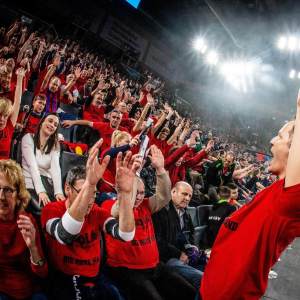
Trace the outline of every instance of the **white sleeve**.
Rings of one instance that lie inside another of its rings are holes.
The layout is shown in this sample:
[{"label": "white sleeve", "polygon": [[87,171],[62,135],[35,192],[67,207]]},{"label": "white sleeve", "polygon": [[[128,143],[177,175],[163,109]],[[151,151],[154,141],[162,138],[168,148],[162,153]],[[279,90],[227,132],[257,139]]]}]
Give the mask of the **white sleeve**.
[{"label": "white sleeve", "polygon": [[25,161],[28,168],[28,170],[32,179],[35,190],[37,194],[41,193],[42,192],[46,192],[42,182],[39,169],[36,158],[34,152],[34,145],[32,137],[30,133],[28,133],[22,138],[21,147],[22,151],[22,155]]},{"label": "white sleeve", "polygon": [[49,172],[50,172],[52,180],[53,180],[54,192],[55,195],[59,194],[63,194],[62,186],[61,171],[59,159],[60,157],[60,152],[56,150],[54,150],[50,152],[51,158],[51,164]]}]

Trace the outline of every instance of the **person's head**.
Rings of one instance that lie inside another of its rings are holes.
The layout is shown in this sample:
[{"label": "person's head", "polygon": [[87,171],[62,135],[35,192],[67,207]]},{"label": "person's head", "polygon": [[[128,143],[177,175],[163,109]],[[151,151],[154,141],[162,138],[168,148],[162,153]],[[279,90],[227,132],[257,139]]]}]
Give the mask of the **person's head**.
[{"label": "person's head", "polygon": [[[15,67],[15,62],[13,58],[9,58],[8,60],[7,58],[6,65],[7,71],[11,73],[11,71],[12,73]],[[20,65],[22,62],[21,60],[21,62]]]},{"label": "person's head", "polygon": [[33,100],[32,107],[33,105],[33,111],[36,113],[40,113],[38,114],[42,113],[46,105],[46,96],[43,94],[39,94],[35,96]]},{"label": "person's head", "polygon": [[126,111],[129,112],[131,111],[132,107],[132,103],[127,103],[126,107]]},{"label": "person's head", "polygon": [[232,164],[233,164],[235,157],[234,158],[234,153],[230,151],[229,151],[225,154],[224,159],[224,167],[228,167]]},{"label": "person's head", "polygon": [[137,109],[134,115],[134,119],[137,120],[140,118],[141,114],[141,110],[139,109]]},{"label": "person's head", "polygon": [[57,77],[52,77],[49,83],[49,90],[54,93],[57,92],[61,84],[61,80]]},{"label": "person's head", "polygon": [[91,104],[97,107],[99,107],[103,104],[104,94],[100,91],[98,92],[97,92],[94,96]]},{"label": "person's head", "polygon": [[230,190],[231,193],[230,198],[236,200],[238,199],[238,186],[236,184],[232,183],[228,183],[227,186]]},{"label": "person's head", "polygon": [[179,209],[185,209],[188,205],[192,197],[193,191],[193,187],[192,189],[191,185],[186,182],[182,181],[178,181],[172,189],[171,193],[172,201],[175,207]]},{"label": "person's head", "polygon": [[145,86],[145,90],[148,92],[150,92],[152,88],[151,84],[148,84]]},{"label": "person's head", "polygon": [[285,173],[287,162],[289,151],[292,140],[294,129],[294,121],[290,121],[281,128],[278,133],[270,142],[272,146],[271,148],[271,152],[273,156],[273,157],[270,163],[268,170],[275,175],[281,176],[285,174]]},{"label": "person's head", "polygon": [[37,128],[36,132],[34,136],[34,140],[35,146],[39,149],[41,149],[41,136],[43,136],[47,139],[45,148],[44,149],[46,154],[49,154],[58,144],[58,135],[59,123],[59,119],[58,115],[54,113],[50,113],[42,118]]},{"label": "person's head", "polygon": [[[68,171],[64,187],[64,191],[67,198],[69,202],[69,206],[73,203],[76,198],[81,190],[86,178],[86,170],[85,166],[75,166]],[[90,199],[90,204],[88,208],[88,212],[89,214],[91,208],[92,208],[94,201],[94,197]]]},{"label": "person's head", "polygon": [[11,160],[0,160],[0,220],[13,220],[17,213],[25,209],[29,203],[30,197],[25,185],[24,178],[21,168],[15,161]]},{"label": "person's head", "polygon": [[110,121],[110,127],[116,129],[118,128],[121,122],[122,116],[121,112],[115,109],[110,113],[109,119]]},{"label": "person's head", "polygon": [[8,119],[11,113],[12,109],[12,105],[10,100],[4,98],[0,98],[0,130],[2,130],[6,127]]},{"label": "person's head", "polygon": [[223,200],[228,200],[226,201],[230,200],[231,196],[231,191],[229,187],[225,186],[221,186],[220,185],[218,194],[220,199]]},{"label": "person's head", "polygon": [[10,87],[11,80],[12,76],[12,73],[6,68],[8,67],[5,67],[1,69],[0,74],[0,86],[3,88],[8,90]]},{"label": "person's head", "polygon": [[85,69],[84,68],[81,72],[80,78],[84,80],[85,79],[88,77],[88,71]]},{"label": "person's head", "polygon": [[127,106],[125,102],[124,101],[120,101],[122,102],[119,102],[118,106],[118,110],[122,113],[126,113],[127,111]]},{"label": "person's head", "polygon": [[166,127],[164,127],[161,131],[158,137],[160,140],[166,140],[166,139],[168,136],[170,132],[170,129]]},{"label": "person's head", "polygon": [[131,140],[131,136],[128,132],[124,131],[115,130],[112,135],[111,140],[111,147],[118,147],[123,146],[129,144]]}]

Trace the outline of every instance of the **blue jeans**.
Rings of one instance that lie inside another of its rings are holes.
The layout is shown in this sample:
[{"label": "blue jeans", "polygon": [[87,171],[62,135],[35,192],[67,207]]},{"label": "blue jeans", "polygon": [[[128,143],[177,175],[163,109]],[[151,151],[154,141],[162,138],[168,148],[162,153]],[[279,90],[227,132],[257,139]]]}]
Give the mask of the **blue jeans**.
[{"label": "blue jeans", "polygon": [[170,258],[166,264],[171,270],[173,270],[182,276],[187,280],[198,290],[199,290],[200,284],[203,274],[202,272],[190,266],[185,264],[181,261],[180,260],[175,258]]}]

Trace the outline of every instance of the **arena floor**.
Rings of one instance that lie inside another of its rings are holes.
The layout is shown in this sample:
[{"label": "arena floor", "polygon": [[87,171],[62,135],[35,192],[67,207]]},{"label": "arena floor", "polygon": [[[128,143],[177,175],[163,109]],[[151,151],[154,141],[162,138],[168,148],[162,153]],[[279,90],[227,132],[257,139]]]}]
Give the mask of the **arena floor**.
[{"label": "arena floor", "polygon": [[300,240],[299,238],[294,241],[291,249],[285,250],[281,257],[281,262],[280,260],[273,269],[278,273],[278,277],[275,279],[270,279],[268,284],[268,288],[265,297],[262,299],[283,300],[300,300],[300,258],[299,254],[300,250]]}]

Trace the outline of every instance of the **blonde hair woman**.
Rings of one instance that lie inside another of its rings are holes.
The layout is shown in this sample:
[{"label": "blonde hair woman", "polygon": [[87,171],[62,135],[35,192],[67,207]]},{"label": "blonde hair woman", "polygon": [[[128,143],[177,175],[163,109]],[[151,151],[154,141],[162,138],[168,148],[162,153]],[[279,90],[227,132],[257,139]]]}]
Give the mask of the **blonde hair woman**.
[{"label": "blonde hair woman", "polygon": [[17,163],[11,160],[1,160],[0,163],[0,270],[6,270],[1,272],[0,289],[0,299],[7,297],[15,299],[30,299],[34,293],[40,290],[36,283],[36,276],[41,277],[46,277],[48,271],[46,262],[43,255],[39,236],[38,228],[31,214],[24,212],[29,202],[30,196],[26,188],[21,168]]}]

